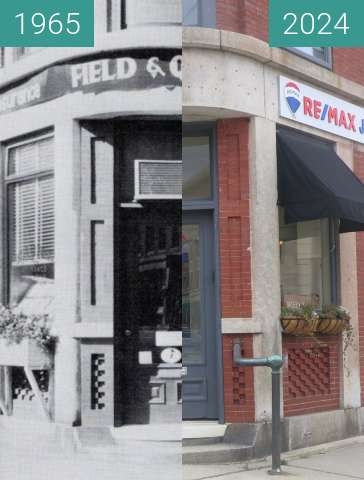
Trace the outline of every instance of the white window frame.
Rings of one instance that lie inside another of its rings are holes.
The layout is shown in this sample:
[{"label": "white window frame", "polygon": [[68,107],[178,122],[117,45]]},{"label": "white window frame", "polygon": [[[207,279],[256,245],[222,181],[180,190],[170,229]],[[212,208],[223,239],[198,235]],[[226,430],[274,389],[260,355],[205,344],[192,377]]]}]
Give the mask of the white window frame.
[{"label": "white window frame", "polygon": [[[6,161],[5,168],[5,180],[6,196],[8,199],[8,192],[10,187],[17,184],[30,180],[34,180],[52,176],[54,179],[54,165],[50,168],[46,168],[33,171],[26,174],[8,174],[9,164],[10,150],[29,144],[37,142],[54,137],[54,133],[50,132],[39,136],[30,137],[25,140],[8,144],[5,149],[5,157]],[[6,262],[8,274],[7,278],[8,292],[10,294],[10,274],[12,265],[10,248],[8,247],[6,258]],[[54,259],[45,261],[39,260],[35,262],[29,261],[30,262],[24,261],[23,265],[36,263],[41,264],[48,263],[46,264],[54,263]],[[7,210],[7,221],[6,223],[9,229],[9,220],[10,214]],[[9,207],[7,199],[7,208]]]}]

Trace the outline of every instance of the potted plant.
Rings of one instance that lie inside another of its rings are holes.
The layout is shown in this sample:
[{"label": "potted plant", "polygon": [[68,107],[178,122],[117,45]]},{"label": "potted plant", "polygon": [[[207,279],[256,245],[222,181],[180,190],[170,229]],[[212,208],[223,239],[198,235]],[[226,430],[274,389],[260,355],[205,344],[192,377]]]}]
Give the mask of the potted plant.
[{"label": "potted plant", "polygon": [[34,369],[46,369],[52,366],[53,351],[55,343],[55,339],[50,332],[50,319],[47,314],[31,315],[27,315],[14,309],[0,306],[0,365],[5,366],[28,366]]},{"label": "potted plant", "polygon": [[291,335],[304,336],[312,336],[315,332],[317,328],[319,320],[319,317],[313,305],[299,305],[292,307],[282,307],[281,314],[281,325],[284,333]]},{"label": "potted plant", "polygon": [[350,315],[348,311],[342,306],[330,305],[325,305],[318,311],[319,319],[317,329],[317,333],[324,335],[337,335],[348,329],[350,325]]}]

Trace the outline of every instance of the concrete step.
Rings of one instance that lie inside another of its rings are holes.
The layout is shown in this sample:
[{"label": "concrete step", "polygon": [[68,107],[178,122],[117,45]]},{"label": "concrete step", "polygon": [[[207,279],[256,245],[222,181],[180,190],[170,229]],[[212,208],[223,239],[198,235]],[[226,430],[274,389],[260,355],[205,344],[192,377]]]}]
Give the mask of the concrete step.
[{"label": "concrete step", "polygon": [[184,421],[182,426],[183,436],[183,445],[186,446],[209,445],[213,444],[217,444],[222,442],[226,431],[227,425],[220,424],[216,421]]},{"label": "concrete step", "polygon": [[74,429],[74,436],[78,449],[86,450],[93,449],[108,449],[114,447],[116,443],[111,433],[109,428],[105,427],[104,428],[100,427],[79,427]]},{"label": "concrete step", "polygon": [[124,426],[111,429],[111,433],[114,439],[118,442],[123,440],[130,441],[132,440],[137,441],[169,442],[181,442],[182,438],[182,428],[181,424],[161,424],[157,425],[124,425]]},{"label": "concrete step", "polygon": [[192,465],[228,463],[235,462],[240,462],[251,459],[254,453],[254,448],[252,445],[230,444],[225,442],[221,443],[204,445],[184,446],[182,452],[182,463]]}]

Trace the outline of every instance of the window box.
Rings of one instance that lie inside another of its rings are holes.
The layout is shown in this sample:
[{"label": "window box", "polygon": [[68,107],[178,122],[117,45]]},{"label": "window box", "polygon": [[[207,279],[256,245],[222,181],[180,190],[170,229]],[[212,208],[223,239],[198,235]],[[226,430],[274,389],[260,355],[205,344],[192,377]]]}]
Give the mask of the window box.
[{"label": "window box", "polygon": [[282,307],[281,318],[281,323],[283,332],[289,335],[304,336],[310,336],[314,335],[318,327],[319,317],[315,311],[315,307],[312,305],[300,305],[292,307]]},{"label": "window box", "polygon": [[46,348],[42,346],[34,339],[24,339],[18,343],[10,342],[8,339],[0,338],[0,366],[24,367],[28,367],[33,370],[44,370],[51,369],[53,364],[53,355]]},{"label": "window box", "polygon": [[329,317],[321,318],[318,325],[317,333],[323,335],[338,335],[347,329],[349,325],[349,321],[347,320]]},{"label": "window box", "polygon": [[350,328],[350,316],[348,312],[342,307],[338,307],[334,306],[328,306],[323,308],[321,312],[319,312],[319,321],[317,329],[317,333],[321,335],[339,335],[344,331],[348,331]]},{"label": "window box", "polygon": [[342,307],[338,307],[334,305],[325,306],[320,309],[313,305],[302,305],[295,307],[283,307],[280,319],[283,333],[290,335],[301,336],[324,335],[331,336],[340,334],[344,331],[350,330],[350,314]]},{"label": "window box", "polygon": [[317,319],[307,319],[302,316],[297,316],[291,315],[293,316],[281,316],[281,324],[283,332],[288,335],[303,336],[310,336],[314,335],[317,329],[319,320]]}]

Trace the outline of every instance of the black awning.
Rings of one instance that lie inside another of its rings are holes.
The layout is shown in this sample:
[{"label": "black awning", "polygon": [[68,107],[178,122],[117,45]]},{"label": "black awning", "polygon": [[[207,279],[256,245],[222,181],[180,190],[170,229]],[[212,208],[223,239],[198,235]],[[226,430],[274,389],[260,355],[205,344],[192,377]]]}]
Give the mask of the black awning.
[{"label": "black awning", "polygon": [[335,152],[330,144],[317,140],[312,137],[286,129],[281,129],[277,135],[278,177],[278,204],[285,208],[285,221],[289,223],[331,217],[340,219],[340,233],[364,230],[364,185]]}]

